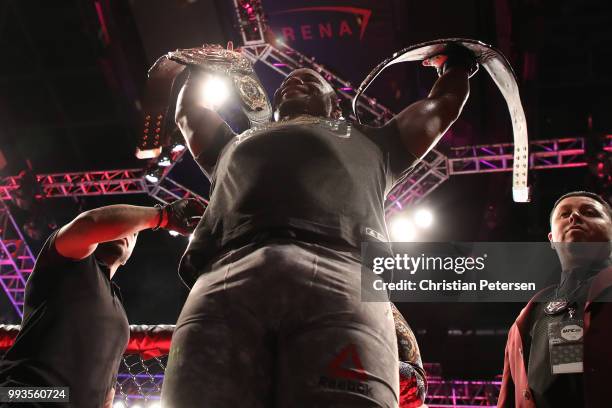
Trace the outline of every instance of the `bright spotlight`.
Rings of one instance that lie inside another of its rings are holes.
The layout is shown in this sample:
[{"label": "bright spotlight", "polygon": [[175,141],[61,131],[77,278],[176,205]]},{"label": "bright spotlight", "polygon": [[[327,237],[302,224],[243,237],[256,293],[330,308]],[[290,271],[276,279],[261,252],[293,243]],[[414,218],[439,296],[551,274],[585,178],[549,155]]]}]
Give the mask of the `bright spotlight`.
[{"label": "bright spotlight", "polygon": [[151,404],[149,404],[147,408],[160,408],[162,407],[160,403],[159,402],[155,402]]},{"label": "bright spotlight", "polygon": [[415,212],[414,217],[414,221],[417,226],[421,228],[428,228],[432,225],[433,221],[433,215],[431,211],[427,209],[420,209]]},{"label": "bright spotlight", "polygon": [[158,158],[158,163],[157,161],[158,166],[164,167],[168,167],[172,165],[172,160],[169,154],[165,153],[162,153]]},{"label": "bright spotlight", "polygon": [[172,230],[170,230],[168,231],[171,236],[175,237],[179,235],[179,232]]},{"label": "bright spotlight", "polygon": [[162,169],[158,167],[154,167],[156,168],[151,168],[146,171],[145,175],[145,179],[151,183],[158,183],[162,175]]},{"label": "bright spotlight", "polygon": [[122,401],[118,401],[113,404],[113,408],[126,408],[126,406]]},{"label": "bright spotlight", "polygon": [[136,405],[131,405],[130,408],[141,408],[143,407],[139,404],[134,404]]},{"label": "bright spotlight", "polygon": [[411,221],[405,218],[395,218],[391,223],[391,240],[398,242],[409,242],[414,240],[416,236],[416,233],[414,225]]},{"label": "bright spotlight", "polygon": [[160,180],[159,179],[156,175],[152,174],[149,174],[145,175],[145,177],[149,182],[154,183],[156,183]]},{"label": "bright spotlight", "polygon": [[203,105],[207,107],[216,108],[222,105],[229,96],[229,90],[227,85],[224,81],[217,77],[211,76],[203,83],[201,92],[202,100]]},{"label": "bright spotlight", "polygon": [[185,146],[183,143],[179,142],[175,142],[172,146],[171,148],[171,152],[174,153],[176,153],[181,152],[185,150]]}]

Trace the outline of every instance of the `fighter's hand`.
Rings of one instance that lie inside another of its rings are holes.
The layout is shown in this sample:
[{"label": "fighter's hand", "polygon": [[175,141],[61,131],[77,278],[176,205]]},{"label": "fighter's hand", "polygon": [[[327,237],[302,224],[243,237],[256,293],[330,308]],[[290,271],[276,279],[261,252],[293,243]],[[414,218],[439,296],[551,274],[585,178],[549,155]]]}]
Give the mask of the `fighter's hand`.
[{"label": "fighter's hand", "polygon": [[442,76],[450,67],[461,67],[466,69],[470,78],[478,71],[479,66],[475,57],[471,51],[464,47],[450,42],[442,53],[429,57],[422,61],[422,65],[427,66],[432,66],[437,70],[438,76]]},{"label": "fighter's hand", "polygon": [[203,214],[206,206],[200,201],[196,199],[180,199],[161,208],[164,212],[163,216],[166,221],[162,226],[164,229],[178,232],[180,234],[186,236],[192,233],[197,225]]},{"label": "fighter's hand", "polygon": [[422,61],[422,65],[424,66],[428,66],[433,67],[437,70],[439,75],[441,75],[441,72],[445,63],[448,59],[448,56],[444,54],[437,54]]}]

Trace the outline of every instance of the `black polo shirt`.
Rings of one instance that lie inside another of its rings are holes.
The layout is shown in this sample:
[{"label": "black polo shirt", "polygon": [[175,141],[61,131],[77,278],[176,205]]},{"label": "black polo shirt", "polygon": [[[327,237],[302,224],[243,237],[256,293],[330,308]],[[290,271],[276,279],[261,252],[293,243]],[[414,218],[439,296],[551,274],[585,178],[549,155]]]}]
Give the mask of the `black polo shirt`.
[{"label": "black polo shirt", "polygon": [[264,127],[252,129],[236,136],[228,126],[222,126],[215,138],[215,144],[196,159],[211,180],[210,202],[181,263],[181,277],[190,286],[211,260],[226,248],[235,246],[262,232],[292,230],[300,240],[312,239],[320,243],[327,242],[359,248],[362,241],[387,239],[384,211],[385,194],[415,165],[416,158],[407,152],[401,141],[396,123],[392,121],[383,127],[377,128],[332,120],[319,123],[307,123],[310,118],[274,123]]},{"label": "black polo shirt", "polygon": [[78,261],[63,257],[55,249],[56,230],[48,239],[38,257],[33,271],[26,284],[24,315],[20,332],[13,346],[0,361],[0,386],[67,386],[70,390],[70,403],[65,407],[78,408],[101,408],[109,390],[114,385],[121,358],[129,339],[129,325],[116,285],[111,282],[108,267],[95,259],[93,255]]},{"label": "black polo shirt", "polygon": [[562,284],[542,297],[531,313],[529,325],[530,331],[524,349],[526,353],[525,358],[528,363],[528,383],[532,391],[534,400],[538,408],[553,408],[563,406],[579,407],[584,406],[584,373],[552,374],[551,367],[548,330],[549,324],[563,322],[570,318],[567,310],[555,315],[549,315],[544,312],[547,303],[562,297],[570,301],[569,306],[575,310],[574,318],[582,320],[584,316],[584,307],[593,278],[602,269],[599,265],[591,268],[573,271]]}]

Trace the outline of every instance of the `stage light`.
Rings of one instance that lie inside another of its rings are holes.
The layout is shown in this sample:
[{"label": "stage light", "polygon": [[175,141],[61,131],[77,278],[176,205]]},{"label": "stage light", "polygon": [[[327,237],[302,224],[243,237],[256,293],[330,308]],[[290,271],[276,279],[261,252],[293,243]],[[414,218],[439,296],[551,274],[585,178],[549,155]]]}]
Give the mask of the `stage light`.
[{"label": "stage light", "polygon": [[145,175],[146,180],[152,183],[157,183],[159,180],[158,176],[156,174],[152,173],[149,173]]},{"label": "stage light", "polygon": [[155,174],[147,174],[145,177],[149,182],[154,183],[156,183],[160,180],[159,179]]},{"label": "stage light", "polygon": [[413,241],[416,237],[416,233],[414,225],[412,221],[405,218],[399,217],[391,221],[391,239],[396,242],[408,242]]},{"label": "stage light", "polygon": [[155,402],[150,404],[149,403],[148,408],[162,408],[162,407],[161,403],[157,402]]},{"label": "stage light", "polygon": [[171,236],[175,237],[179,235],[179,233],[178,232],[173,230],[170,230],[168,231]]},{"label": "stage light", "polygon": [[126,408],[126,406],[122,401],[118,401],[113,404],[113,408]]},{"label": "stage light", "polygon": [[432,225],[433,221],[433,215],[431,211],[427,209],[423,208],[421,208],[414,213],[414,222],[418,227],[423,228],[428,228]]},{"label": "stage light", "polygon": [[178,153],[184,151],[186,147],[185,146],[183,143],[179,142],[174,142],[172,146],[171,147],[171,152],[174,153]]},{"label": "stage light", "polygon": [[229,89],[225,81],[224,81],[218,77],[210,76],[202,85],[201,92],[202,104],[206,107],[216,108],[220,106],[226,101],[229,96]]},{"label": "stage light", "polygon": [[168,167],[172,165],[172,160],[169,154],[165,153],[163,153],[159,156],[157,164],[162,167]]},{"label": "stage light", "polygon": [[135,405],[131,405],[130,408],[141,408],[143,407],[139,404],[133,404]]},{"label": "stage light", "polygon": [[161,177],[162,175],[162,169],[158,167],[154,167],[152,168],[147,170],[145,174],[145,179],[151,183],[157,183]]}]

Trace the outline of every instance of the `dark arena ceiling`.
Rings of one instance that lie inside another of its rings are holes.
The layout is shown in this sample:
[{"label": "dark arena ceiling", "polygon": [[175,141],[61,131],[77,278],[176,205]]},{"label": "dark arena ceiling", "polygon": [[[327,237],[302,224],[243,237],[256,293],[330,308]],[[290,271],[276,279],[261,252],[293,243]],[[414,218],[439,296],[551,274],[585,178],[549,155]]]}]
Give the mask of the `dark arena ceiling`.
[{"label": "dark arena ceiling", "polygon": [[[360,83],[375,65],[398,49],[436,38],[471,37],[494,45],[506,54],[517,74],[529,125],[530,140],[585,137],[587,166],[532,172],[533,198],[531,205],[512,203],[510,172],[454,176],[423,200],[436,215],[435,226],[423,239],[433,241],[546,241],[547,214],[555,198],[567,190],[590,189],[611,198],[610,158],[596,156],[603,136],[612,133],[612,12],[607,1],[532,0],[464,1],[361,0],[263,0],[263,5],[272,34],[354,84]],[[142,123],[141,107],[147,70],[157,57],[171,50],[209,43],[242,43],[231,0],[69,0],[58,2],[23,0],[1,0],[0,5],[0,149],[5,160],[1,160],[0,177],[9,177],[27,169],[35,174],[79,171],[140,168],[146,165],[133,155]],[[500,372],[506,330],[522,304],[404,304],[398,305],[416,332],[425,360],[442,363],[446,374],[464,377],[491,377]],[[174,323],[187,293],[176,273],[176,266],[187,240],[149,231],[141,235],[133,260],[117,275],[131,323]],[[513,141],[508,113],[501,95],[483,71],[472,80],[471,96],[463,114],[438,147],[448,154],[456,147]],[[399,64],[377,81],[369,94],[395,112],[427,94],[435,78],[434,72],[417,64]],[[43,199],[44,218],[62,226],[82,210],[112,203],[155,204],[151,198],[144,195]],[[173,171],[173,178],[206,197],[209,183],[187,156]],[[288,12],[306,5],[369,10],[368,17],[351,12],[345,14],[319,10],[311,13]],[[281,75],[260,67],[258,73],[269,92],[281,81]],[[18,323],[17,316],[0,293],[0,322]],[[27,239],[34,252],[38,250],[51,230],[47,227],[41,239]],[[14,208],[14,215],[21,223],[28,217],[27,211]],[[481,355],[468,367],[461,363],[465,355]],[[605,175],[596,170],[601,161]]]}]

